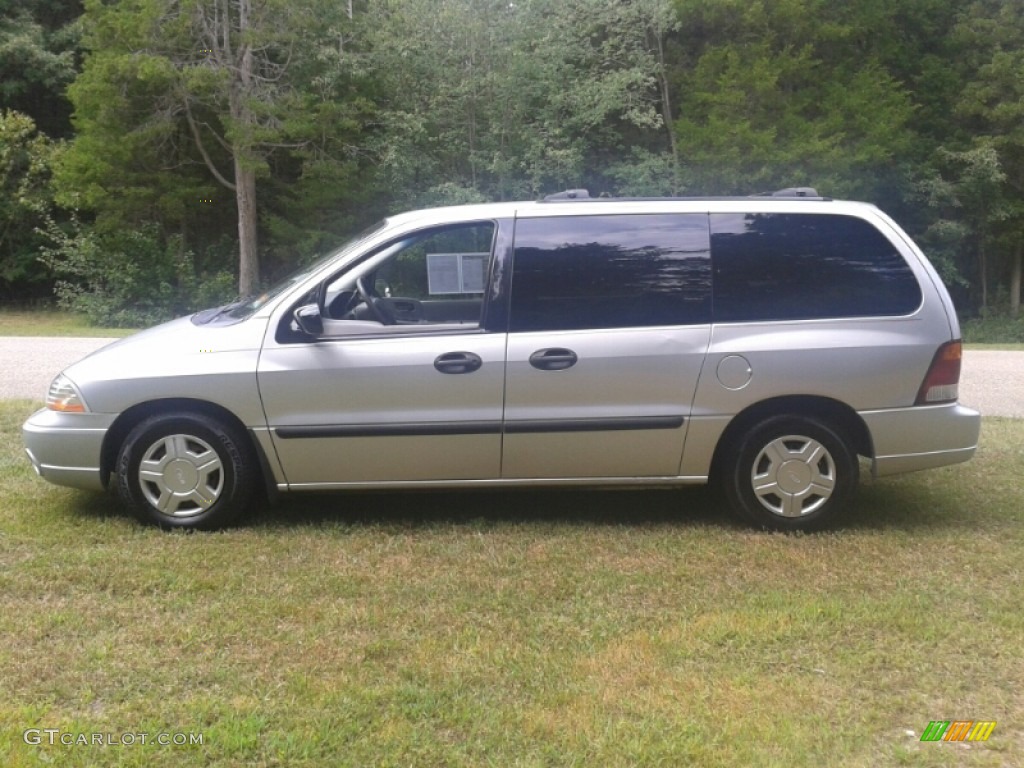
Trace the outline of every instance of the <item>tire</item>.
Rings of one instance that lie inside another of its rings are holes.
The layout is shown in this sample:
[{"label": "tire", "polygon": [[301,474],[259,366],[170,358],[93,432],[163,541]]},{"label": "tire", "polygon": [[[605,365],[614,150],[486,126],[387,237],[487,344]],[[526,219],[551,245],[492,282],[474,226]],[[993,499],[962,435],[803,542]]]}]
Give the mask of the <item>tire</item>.
[{"label": "tire", "polygon": [[121,448],[116,465],[118,493],[125,504],[141,522],[168,529],[214,530],[234,522],[254,501],[259,478],[256,457],[245,436],[215,418],[197,413],[155,415],[139,423],[130,433]]},{"label": "tire", "polygon": [[746,521],[763,529],[782,531],[812,531],[834,524],[855,491],[859,477],[859,463],[856,455],[847,442],[832,427],[814,418],[790,415],[773,417],[761,422],[740,437],[727,459],[727,466],[722,477],[726,497],[734,512]]}]

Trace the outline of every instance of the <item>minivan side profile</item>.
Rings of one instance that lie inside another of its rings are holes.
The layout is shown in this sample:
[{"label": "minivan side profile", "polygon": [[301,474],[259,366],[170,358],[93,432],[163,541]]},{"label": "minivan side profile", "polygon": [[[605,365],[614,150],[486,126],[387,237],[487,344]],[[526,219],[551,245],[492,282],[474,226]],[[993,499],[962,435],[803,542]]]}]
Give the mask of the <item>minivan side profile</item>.
[{"label": "minivan side profile", "polygon": [[387,219],[259,296],[176,320],[118,341],[66,369],[52,383],[45,408],[32,415],[22,428],[28,456],[39,475],[57,484],[100,490],[112,484],[139,519],[168,528],[212,529],[234,521],[263,495],[304,490],[461,487],[677,485],[716,482],[737,514],[758,527],[785,531],[814,529],[834,522],[856,489],[862,456],[876,477],[965,462],[977,448],[981,415],[957,403],[961,353],[959,324],[949,295],[928,259],[897,224],[871,204],[832,200],[800,188],[752,198],[591,199],[578,190],[534,202],[498,203],[414,211]]}]

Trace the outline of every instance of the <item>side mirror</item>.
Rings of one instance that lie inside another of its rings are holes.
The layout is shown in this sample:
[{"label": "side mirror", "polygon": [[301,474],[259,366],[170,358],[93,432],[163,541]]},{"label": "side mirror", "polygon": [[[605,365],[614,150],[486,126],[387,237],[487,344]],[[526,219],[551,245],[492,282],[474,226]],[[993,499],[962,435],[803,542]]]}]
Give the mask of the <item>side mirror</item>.
[{"label": "side mirror", "polygon": [[319,307],[315,304],[301,306],[294,311],[293,316],[297,324],[302,331],[309,336],[316,338],[320,337],[324,332],[323,321]]}]

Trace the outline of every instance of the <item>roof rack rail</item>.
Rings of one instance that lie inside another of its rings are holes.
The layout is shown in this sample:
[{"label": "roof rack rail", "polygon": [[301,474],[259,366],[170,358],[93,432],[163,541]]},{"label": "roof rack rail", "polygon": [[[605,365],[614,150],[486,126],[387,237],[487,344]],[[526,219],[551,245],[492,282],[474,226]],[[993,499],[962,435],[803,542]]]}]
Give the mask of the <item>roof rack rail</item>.
[{"label": "roof rack rail", "polygon": [[752,195],[752,197],[811,197],[816,198],[820,197],[816,189],[809,187],[791,187],[769,192],[765,192]]},{"label": "roof rack rail", "polygon": [[589,191],[586,189],[570,189],[562,192],[546,195],[542,201],[558,201],[584,199],[590,199]]},{"label": "roof rack rail", "polygon": [[597,197],[591,197],[587,189],[570,189],[560,192],[544,196],[540,202],[645,202],[668,201],[713,201],[717,200],[732,201],[749,200],[753,198],[780,198],[801,199],[830,202],[831,198],[820,196],[816,189],[811,187],[792,187],[774,191],[764,192],[746,196],[655,197],[615,197],[604,195]]}]

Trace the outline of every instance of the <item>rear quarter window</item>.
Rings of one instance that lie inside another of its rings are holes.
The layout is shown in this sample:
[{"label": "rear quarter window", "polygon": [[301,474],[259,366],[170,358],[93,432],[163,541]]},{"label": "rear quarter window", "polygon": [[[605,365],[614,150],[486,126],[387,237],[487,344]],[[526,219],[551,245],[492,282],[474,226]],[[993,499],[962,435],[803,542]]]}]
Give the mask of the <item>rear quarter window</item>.
[{"label": "rear quarter window", "polygon": [[714,317],[717,322],[731,322],[905,315],[915,311],[922,301],[921,289],[913,272],[892,242],[870,223],[857,217],[825,214],[711,214],[710,221],[713,268]]}]

